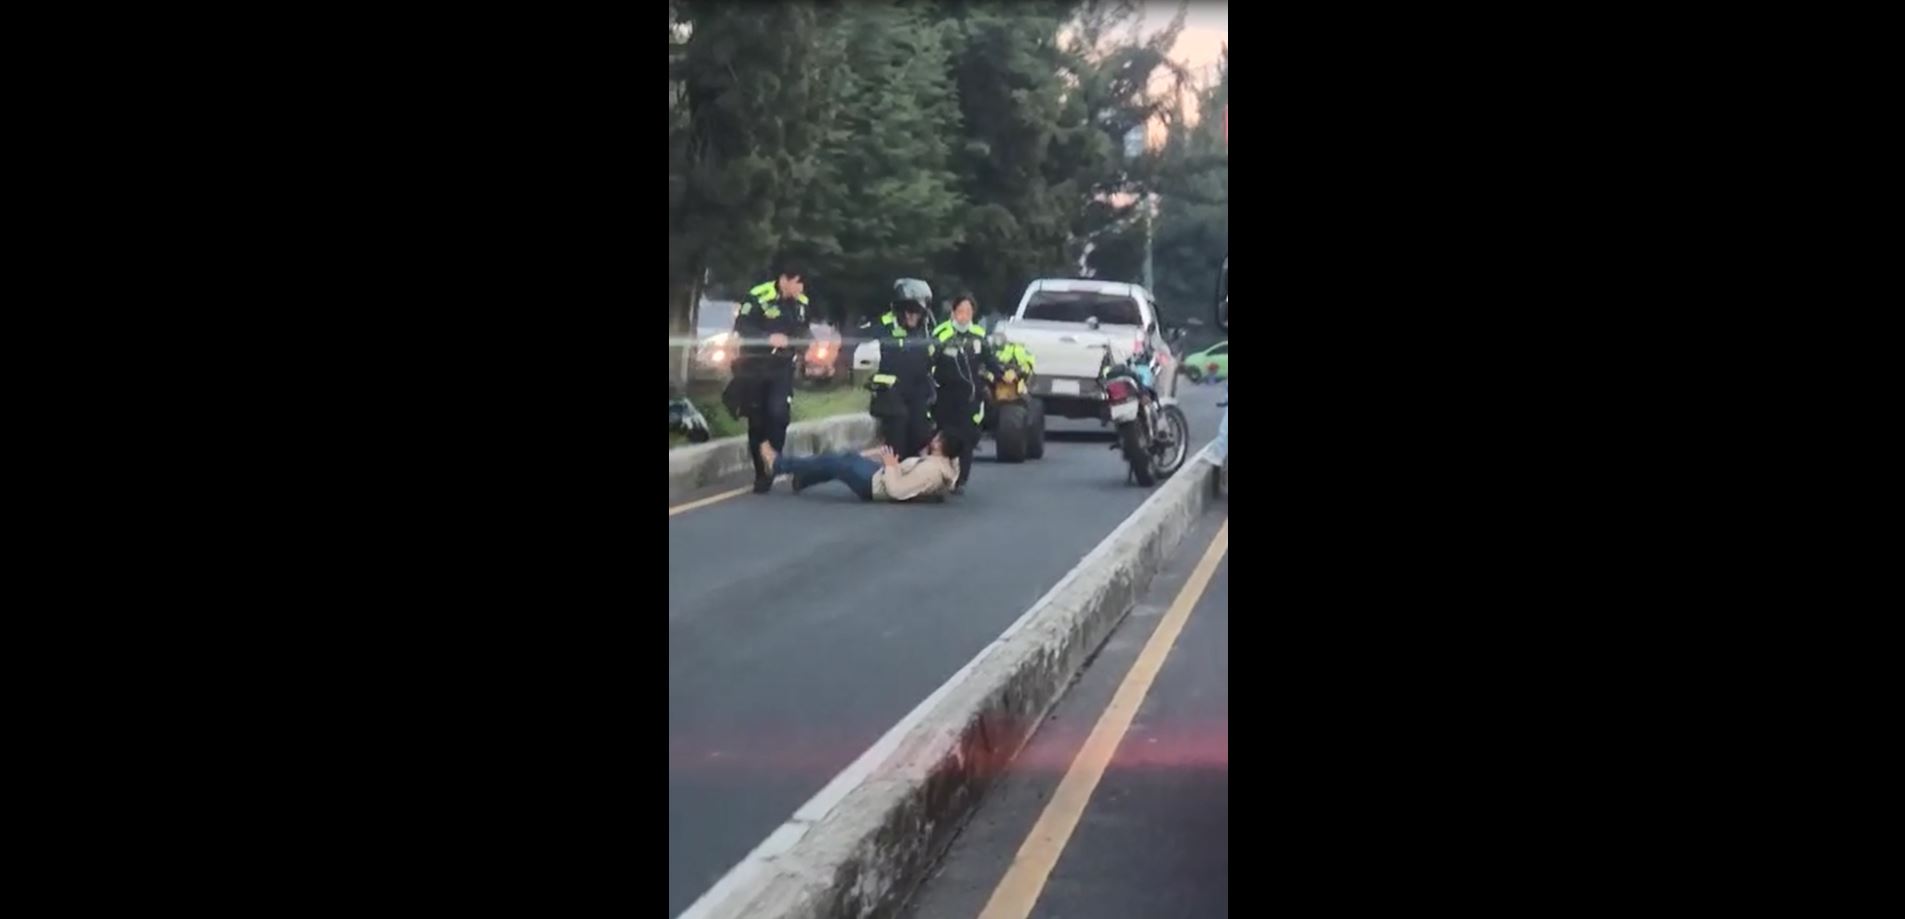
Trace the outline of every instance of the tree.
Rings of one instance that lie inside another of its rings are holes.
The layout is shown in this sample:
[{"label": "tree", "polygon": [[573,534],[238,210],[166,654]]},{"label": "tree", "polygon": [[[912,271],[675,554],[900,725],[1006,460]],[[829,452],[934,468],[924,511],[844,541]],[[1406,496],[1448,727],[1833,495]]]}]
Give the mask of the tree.
[{"label": "tree", "polygon": [[[1176,93],[1154,91],[1157,74],[1184,75],[1168,57],[1184,15],[1147,40],[1137,33],[1139,5],[1131,0],[927,0],[908,2],[738,4],[732,0],[670,0],[670,313],[676,330],[688,324],[702,282],[736,288],[754,282],[775,254],[796,254],[813,267],[815,303],[835,316],[884,302],[887,282],[900,275],[924,275],[947,294],[969,288],[987,310],[1008,308],[1031,277],[1073,274],[1082,257],[1103,276],[1137,279],[1147,227],[1135,220],[1134,204],[1173,181],[1214,194],[1207,181],[1167,175],[1162,152],[1119,155],[1125,134],[1159,122],[1175,133],[1183,124]],[[1170,167],[1188,175],[1200,171],[1174,159]]]},{"label": "tree", "polygon": [[[1069,32],[1067,73],[1077,99],[1103,146],[1120,152],[1117,156],[1082,159],[1075,164],[1074,181],[1087,190],[1088,200],[1071,229],[1078,247],[1091,247],[1085,261],[1094,278],[1135,282],[1142,280],[1146,238],[1155,229],[1147,225],[1147,198],[1158,190],[1162,158],[1144,145],[1133,155],[1123,150],[1127,137],[1146,137],[1155,122],[1169,129],[1183,121],[1179,105],[1187,72],[1168,56],[1182,32],[1188,6],[1181,2],[1171,22],[1147,39],[1141,37],[1141,8],[1127,0],[1089,0],[1081,4]],[[1169,78],[1169,88],[1161,92],[1153,86],[1160,73]]]},{"label": "tree", "polygon": [[1010,4],[951,2],[942,7],[956,23],[960,42],[951,64],[965,131],[955,158],[970,207],[965,214],[961,244],[944,265],[941,276],[955,278],[978,297],[983,309],[997,308],[1014,298],[1028,278],[1068,271],[1072,225],[1087,196],[1074,177],[1079,160],[1110,152],[1082,136],[1087,126],[1084,109],[1068,97],[1061,73],[1067,59],[1056,38],[1071,5],[1060,1]]},{"label": "tree", "polygon": [[1228,156],[1222,140],[1221,114],[1228,101],[1228,53],[1226,48],[1218,66],[1218,79],[1199,98],[1200,120],[1193,126],[1180,122],[1171,132],[1163,152],[1159,185],[1161,204],[1154,253],[1157,293],[1160,302],[1191,315],[1205,315],[1215,288],[1219,264],[1228,252]]},{"label": "tree", "polygon": [[826,46],[817,42],[816,11],[812,4],[740,4],[703,0],[672,0],[671,5],[671,100],[678,85],[684,111],[670,113],[669,282],[670,325],[678,327],[691,315],[702,278],[710,273],[727,280],[761,274],[782,245],[782,228],[800,222],[800,205],[814,172],[818,147],[812,114],[827,99],[827,89],[817,77],[831,72],[819,58]]},{"label": "tree", "polygon": [[918,4],[854,3],[829,9],[821,18],[831,70],[824,81],[830,93],[815,115],[820,150],[801,219],[790,227],[786,244],[804,254],[824,283],[824,310],[841,317],[884,303],[889,283],[898,275],[924,275],[960,242],[965,201],[951,160],[962,119],[951,76],[951,57],[957,29]]}]

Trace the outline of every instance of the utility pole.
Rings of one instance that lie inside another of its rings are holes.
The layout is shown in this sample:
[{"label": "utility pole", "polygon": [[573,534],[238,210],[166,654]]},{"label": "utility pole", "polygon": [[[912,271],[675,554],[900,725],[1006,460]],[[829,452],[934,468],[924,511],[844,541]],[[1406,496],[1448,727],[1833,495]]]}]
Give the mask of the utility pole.
[{"label": "utility pole", "polygon": [[1157,193],[1147,191],[1145,201],[1145,248],[1142,272],[1143,286],[1148,291],[1155,292],[1153,273],[1153,258],[1155,231],[1155,224],[1157,213]]}]

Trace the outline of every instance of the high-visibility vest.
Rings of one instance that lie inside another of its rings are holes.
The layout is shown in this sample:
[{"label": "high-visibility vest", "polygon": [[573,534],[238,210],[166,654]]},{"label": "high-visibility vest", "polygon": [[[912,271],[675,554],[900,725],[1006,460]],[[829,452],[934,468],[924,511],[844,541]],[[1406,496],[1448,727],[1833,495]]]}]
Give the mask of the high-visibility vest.
[{"label": "high-visibility vest", "polygon": [[[750,301],[744,302],[739,309],[740,315],[747,315],[756,304],[762,308],[762,315],[769,319],[777,319],[783,314],[779,306],[779,298],[777,282],[771,280],[757,285],[749,290]],[[809,303],[807,296],[803,294],[796,298],[803,308]]]}]

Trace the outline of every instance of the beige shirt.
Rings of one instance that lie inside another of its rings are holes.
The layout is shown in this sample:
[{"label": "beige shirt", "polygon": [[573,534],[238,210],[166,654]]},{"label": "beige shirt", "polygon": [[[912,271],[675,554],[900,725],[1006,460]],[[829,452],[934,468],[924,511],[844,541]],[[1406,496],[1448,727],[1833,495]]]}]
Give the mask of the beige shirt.
[{"label": "beige shirt", "polygon": [[873,475],[872,486],[874,500],[894,501],[900,502],[949,492],[957,480],[957,471],[952,461],[942,456],[923,456],[902,460],[897,467],[885,466]]}]

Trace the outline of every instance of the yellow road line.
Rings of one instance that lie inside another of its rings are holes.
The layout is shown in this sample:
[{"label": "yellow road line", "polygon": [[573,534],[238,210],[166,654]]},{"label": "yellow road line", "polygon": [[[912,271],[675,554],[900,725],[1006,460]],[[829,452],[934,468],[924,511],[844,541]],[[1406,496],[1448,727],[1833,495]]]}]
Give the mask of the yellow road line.
[{"label": "yellow road line", "polygon": [[1030,914],[1112,758],[1169,653],[1227,550],[1228,521],[1216,533],[1204,554],[1122,682],[995,890],[979,919],[1024,919]]},{"label": "yellow road line", "polygon": [[751,486],[747,486],[730,490],[705,498],[679,505],[670,507],[668,516],[672,516],[722,501],[747,492],[751,491]]},{"label": "yellow road line", "polygon": [[[726,500],[751,491],[751,486],[744,486],[686,503],[670,507],[669,516],[673,516]],[[877,449],[862,450],[862,455],[871,457],[877,454]],[[774,479],[777,483],[787,478],[787,476],[781,476]]]}]

